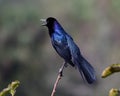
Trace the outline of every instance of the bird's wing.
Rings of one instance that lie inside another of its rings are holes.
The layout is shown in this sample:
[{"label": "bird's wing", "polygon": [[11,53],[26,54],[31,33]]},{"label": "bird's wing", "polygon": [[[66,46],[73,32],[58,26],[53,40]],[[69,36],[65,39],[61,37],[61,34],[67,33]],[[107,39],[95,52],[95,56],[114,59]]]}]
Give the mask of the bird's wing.
[{"label": "bird's wing", "polygon": [[78,57],[82,54],[81,53],[78,47],[75,43],[73,39],[68,35],[66,36],[68,45],[70,52],[72,60],[71,58],[71,61],[75,64],[73,65],[77,66],[75,63],[76,58],[80,58]]},{"label": "bird's wing", "polygon": [[70,36],[67,37],[68,43],[68,44],[70,51],[72,59],[72,61],[75,65],[76,66],[78,67],[79,71],[82,76],[83,80],[84,78],[88,81],[87,82],[91,84],[92,83],[96,80],[95,72],[94,69],[88,61],[84,58],[83,57],[80,52],[79,48],[78,47],[74,42],[73,40],[68,37]]},{"label": "bird's wing", "polygon": [[69,63],[73,66],[74,66],[74,65],[71,60],[71,56],[68,44],[67,39],[65,35],[64,34],[61,38],[57,38],[54,36],[51,40],[53,46],[59,55],[63,58],[64,58],[65,61]]}]

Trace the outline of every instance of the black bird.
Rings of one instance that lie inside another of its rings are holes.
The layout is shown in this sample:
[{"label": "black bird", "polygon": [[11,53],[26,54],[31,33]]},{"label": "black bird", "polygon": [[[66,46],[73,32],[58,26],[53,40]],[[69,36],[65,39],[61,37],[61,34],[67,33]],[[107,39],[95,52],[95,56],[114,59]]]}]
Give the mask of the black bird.
[{"label": "black bird", "polygon": [[[79,70],[79,71],[84,79],[85,76],[85,78],[89,84],[93,83],[96,79],[95,73],[94,69],[86,59],[82,56],[80,51],[78,47],[75,43],[71,36],[67,33],[65,31],[58,21],[54,18],[52,17],[47,18],[46,20],[43,20],[47,23],[43,25],[46,26],[47,26],[49,31],[49,33],[51,40],[52,44],[54,48],[60,56],[64,59],[67,64],[68,62],[71,66],[75,67],[76,66]],[[41,21],[43,21],[42,19]]]}]

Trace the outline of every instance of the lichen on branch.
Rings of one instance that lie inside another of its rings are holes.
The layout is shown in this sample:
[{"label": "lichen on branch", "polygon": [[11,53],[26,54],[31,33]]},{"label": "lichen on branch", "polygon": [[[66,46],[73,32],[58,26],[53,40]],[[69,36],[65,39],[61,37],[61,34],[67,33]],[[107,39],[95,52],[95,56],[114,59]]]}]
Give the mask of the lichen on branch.
[{"label": "lichen on branch", "polygon": [[6,96],[7,94],[11,94],[11,96],[14,96],[16,91],[16,89],[19,85],[21,83],[17,80],[8,85],[8,87],[4,89],[0,92],[0,96]]},{"label": "lichen on branch", "polygon": [[107,67],[107,68],[103,70],[101,77],[104,78],[105,78],[110,75],[117,72],[120,72],[120,64],[113,64]]}]

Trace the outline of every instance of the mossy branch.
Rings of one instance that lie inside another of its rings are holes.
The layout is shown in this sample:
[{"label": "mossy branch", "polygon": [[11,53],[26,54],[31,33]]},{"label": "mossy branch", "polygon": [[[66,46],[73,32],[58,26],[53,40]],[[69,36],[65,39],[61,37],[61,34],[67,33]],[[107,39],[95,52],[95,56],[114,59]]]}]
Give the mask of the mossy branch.
[{"label": "mossy branch", "polygon": [[0,96],[6,96],[7,94],[11,94],[13,96],[15,95],[16,89],[19,85],[20,83],[20,82],[16,80],[17,81],[15,81],[8,85],[8,87],[4,89],[0,92]]},{"label": "mossy branch", "polygon": [[120,90],[116,89],[114,89],[112,88],[109,92],[109,96],[120,96]]},{"label": "mossy branch", "polygon": [[101,78],[105,78],[110,75],[117,72],[120,72],[120,64],[113,64],[109,66],[103,71],[101,76],[103,77]]},{"label": "mossy branch", "polygon": [[[120,72],[120,64],[113,64],[107,67],[107,68],[103,70],[101,77],[104,78],[105,78],[109,76],[114,73],[119,72]],[[114,89],[112,88],[109,92],[109,96],[120,96],[120,90],[118,89]]]}]

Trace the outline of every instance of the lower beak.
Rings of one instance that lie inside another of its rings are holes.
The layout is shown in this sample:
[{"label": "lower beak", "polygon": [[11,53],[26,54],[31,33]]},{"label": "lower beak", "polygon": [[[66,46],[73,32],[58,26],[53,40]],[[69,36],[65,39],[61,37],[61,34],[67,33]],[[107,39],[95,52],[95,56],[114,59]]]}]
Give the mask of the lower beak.
[{"label": "lower beak", "polygon": [[39,20],[43,23],[40,25],[45,26],[47,25],[46,19],[41,19]]}]

